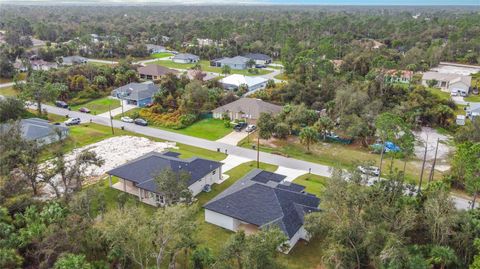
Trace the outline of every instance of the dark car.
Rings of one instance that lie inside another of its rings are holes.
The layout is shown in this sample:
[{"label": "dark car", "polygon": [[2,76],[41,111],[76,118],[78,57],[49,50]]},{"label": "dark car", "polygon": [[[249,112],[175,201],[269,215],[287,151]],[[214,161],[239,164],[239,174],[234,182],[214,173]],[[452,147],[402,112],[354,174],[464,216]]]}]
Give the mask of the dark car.
[{"label": "dark car", "polygon": [[86,113],[90,113],[91,112],[88,108],[84,107],[83,107],[79,109],[79,112]]},{"label": "dark car", "polygon": [[140,118],[138,118],[134,120],[134,122],[136,125],[147,126],[148,124],[149,123],[145,120]]},{"label": "dark car", "polygon": [[234,127],[235,132],[236,131],[240,131],[247,126],[247,123],[243,122],[239,122],[241,123],[237,123]]},{"label": "dark car", "polygon": [[57,107],[63,108],[67,108],[69,107],[67,103],[63,101],[56,101],[55,104]]}]

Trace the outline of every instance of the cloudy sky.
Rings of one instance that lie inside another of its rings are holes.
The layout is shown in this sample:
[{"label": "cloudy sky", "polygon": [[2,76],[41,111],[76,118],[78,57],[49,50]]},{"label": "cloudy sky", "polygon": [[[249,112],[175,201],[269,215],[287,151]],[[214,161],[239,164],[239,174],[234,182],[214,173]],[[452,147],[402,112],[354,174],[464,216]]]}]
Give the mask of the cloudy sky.
[{"label": "cloudy sky", "polygon": [[480,0],[387,0],[389,1],[381,0],[299,0],[295,1],[289,0],[0,0],[0,3],[69,3],[80,3],[87,4],[92,3],[117,4],[126,4],[130,3],[141,4],[155,3],[160,4],[183,4],[187,5],[192,4],[284,4],[295,4],[310,5],[314,4],[319,5],[475,5],[480,6]]}]

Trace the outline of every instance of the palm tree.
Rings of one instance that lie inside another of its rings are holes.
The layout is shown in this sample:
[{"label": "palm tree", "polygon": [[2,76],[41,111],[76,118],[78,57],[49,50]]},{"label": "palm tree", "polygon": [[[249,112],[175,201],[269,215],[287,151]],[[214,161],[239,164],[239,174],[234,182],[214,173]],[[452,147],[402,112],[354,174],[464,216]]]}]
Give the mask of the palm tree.
[{"label": "palm tree", "polygon": [[310,146],[318,141],[317,131],[312,127],[306,127],[302,129],[300,133],[300,142],[307,147],[307,151],[310,152]]},{"label": "palm tree", "polygon": [[223,65],[221,69],[222,70],[222,74],[226,76],[226,75],[231,73],[231,67],[227,65]]},{"label": "palm tree", "polygon": [[457,259],[457,257],[454,251],[450,247],[444,246],[440,246],[437,245],[433,246],[430,252],[430,256],[431,256],[429,260],[432,265],[440,266],[439,267],[440,269],[444,269],[446,266],[451,265],[456,263]]},{"label": "palm tree", "polygon": [[334,124],[332,120],[329,117],[323,116],[318,119],[314,126],[317,130],[318,132],[322,133],[323,137],[323,140],[325,140],[327,131],[333,129]]}]

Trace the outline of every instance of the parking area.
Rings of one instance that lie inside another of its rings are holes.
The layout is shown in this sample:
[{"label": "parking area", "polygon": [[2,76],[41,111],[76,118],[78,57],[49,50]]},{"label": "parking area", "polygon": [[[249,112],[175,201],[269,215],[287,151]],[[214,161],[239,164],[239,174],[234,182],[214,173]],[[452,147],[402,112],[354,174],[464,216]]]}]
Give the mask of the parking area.
[{"label": "parking area", "polygon": [[280,174],[286,176],[286,177],[284,180],[287,182],[291,182],[295,179],[309,172],[307,171],[297,169],[287,168],[288,167],[279,166],[277,170],[274,173]]}]

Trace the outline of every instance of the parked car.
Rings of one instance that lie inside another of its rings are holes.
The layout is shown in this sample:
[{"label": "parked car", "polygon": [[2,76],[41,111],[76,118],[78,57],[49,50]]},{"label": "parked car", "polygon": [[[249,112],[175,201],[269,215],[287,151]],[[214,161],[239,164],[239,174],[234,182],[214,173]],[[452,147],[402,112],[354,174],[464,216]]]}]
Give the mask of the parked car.
[{"label": "parked car", "polygon": [[236,131],[240,131],[247,126],[247,123],[243,122],[239,122],[241,123],[237,123],[234,127],[235,132]]},{"label": "parked car", "polygon": [[55,105],[58,107],[63,108],[67,108],[69,107],[67,103],[63,101],[55,101]]},{"label": "parked car", "polygon": [[84,107],[83,107],[79,109],[79,112],[86,113],[90,113],[91,112],[88,108]]},{"label": "parked car", "polygon": [[378,167],[372,166],[358,166],[357,169],[363,174],[373,176],[379,176],[380,174],[380,169]]},{"label": "parked car", "polygon": [[134,120],[134,122],[136,125],[147,126],[148,124],[149,123],[145,120],[140,118],[138,118]]},{"label": "parked car", "polygon": [[247,126],[246,131],[248,132],[252,132],[256,130],[256,125],[253,125],[251,124]]},{"label": "parked car", "polygon": [[135,121],[131,118],[126,116],[122,117],[121,116],[121,121],[124,122],[128,123],[132,123]]},{"label": "parked car", "polygon": [[66,126],[67,125],[68,126],[73,125],[77,125],[81,123],[81,122],[80,118],[70,118],[64,122]]}]

